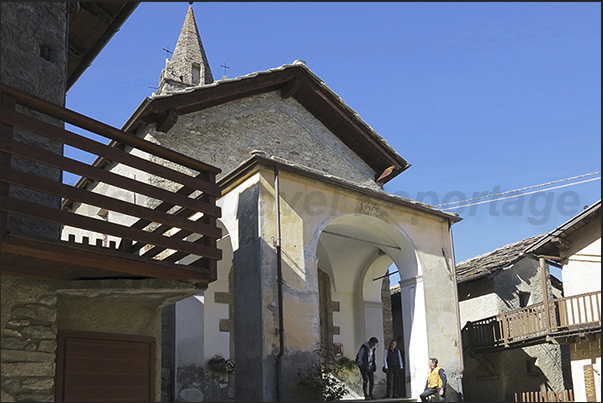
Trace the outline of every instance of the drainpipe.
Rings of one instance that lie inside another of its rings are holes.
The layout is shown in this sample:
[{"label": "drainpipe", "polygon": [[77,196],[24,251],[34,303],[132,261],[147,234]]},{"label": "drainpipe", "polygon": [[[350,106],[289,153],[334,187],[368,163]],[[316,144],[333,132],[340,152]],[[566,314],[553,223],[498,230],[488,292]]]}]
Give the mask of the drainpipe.
[{"label": "drainpipe", "polygon": [[[454,253],[453,240],[452,229],[451,231],[452,224],[450,219],[448,219],[448,229],[450,236],[450,244],[452,256],[451,255],[452,263],[452,270],[451,270],[453,278],[454,286],[455,307],[457,318],[457,326],[458,338],[460,354],[460,371],[459,376],[460,380],[459,387],[459,392],[463,397],[463,387],[464,359],[464,354],[462,340],[462,335],[460,319],[460,305],[458,293],[458,286],[456,272],[456,267]],[[446,259],[445,251],[443,249],[444,256],[448,265],[448,259]]]},{"label": "drainpipe", "polygon": [[274,164],[274,181],[275,199],[276,221],[276,258],[277,278],[278,318],[279,322],[278,326],[279,340],[279,352],[276,358],[276,382],[277,402],[281,402],[280,389],[281,367],[281,360],[284,353],[283,305],[282,276],[282,263],[281,240],[281,230],[280,226],[281,222],[280,203],[280,185],[278,165]]}]

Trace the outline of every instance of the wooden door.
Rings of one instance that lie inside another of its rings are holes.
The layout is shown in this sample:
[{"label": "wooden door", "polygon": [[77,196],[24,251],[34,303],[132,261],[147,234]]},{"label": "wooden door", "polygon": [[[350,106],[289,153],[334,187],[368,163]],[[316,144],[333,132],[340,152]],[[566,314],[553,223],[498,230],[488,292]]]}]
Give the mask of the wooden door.
[{"label": "wooden door", "polygon": [[155,341],[153,337],[74,331],[59,331],[58,340],[55,397],[57,402],[87,401],[92,402],[154,402],[155,382]]}]

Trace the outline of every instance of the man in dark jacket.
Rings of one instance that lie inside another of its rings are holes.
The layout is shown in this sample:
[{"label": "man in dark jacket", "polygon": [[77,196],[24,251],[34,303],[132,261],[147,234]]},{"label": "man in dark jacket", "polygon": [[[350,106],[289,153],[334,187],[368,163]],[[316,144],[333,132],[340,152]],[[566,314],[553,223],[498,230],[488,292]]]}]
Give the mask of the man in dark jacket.
[{"label": "man in dark jacket", "polygon": [[[356,360],[362,376],[363,382],[363,389],[365,400],[374,400],[373,392],[374,384],[374,372],[376,371],[375,354],[375,349],[378,344],[378,339],[375,337],[371,337],[368,342],[362,344],[356,356]],[[367,384],[369,388],[367,394]]]},{"label": "man in dark jacket", "polygon": [[397,340],[392,340],[389,345],[388,349],[384,350],[384,363],[383,370],[386,374],[386,393],[385,398],[392,398],[390,397],[398,398],[401,394],[401,371],[403,367],[401,352],[397,348]]}]

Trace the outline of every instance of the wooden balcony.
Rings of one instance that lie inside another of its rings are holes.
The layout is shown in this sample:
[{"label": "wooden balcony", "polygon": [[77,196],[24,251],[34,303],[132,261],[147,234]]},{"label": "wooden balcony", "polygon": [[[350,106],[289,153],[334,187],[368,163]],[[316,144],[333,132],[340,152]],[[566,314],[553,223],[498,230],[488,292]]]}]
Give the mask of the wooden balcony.
[{"label": "wooden balcony", "polygon": [[[222,233],[216,222],[222,213],[215,203],[221,192],[215,181],[219,169],[74,112],[11,87],[2,85],[1,136],[1,199],[2,273],[48,280],[63,281],[82,279],[131,278],[153,278],[210,282],[216,279],[216,266],[222,255],[216,244]],[[95,163],[89,164],[64,156],[62,150],[65,145],[97,156]],[[82,177],[78,184],[72,186],[60,181],[64,171]],[[62,121],[94,134],[84,136],[64,129]],[[38,228],[54,228],[54,231],[34,231]],[[106,142],[94,140],[99,135]],[[30,224],[18,226],[23,220]]]},{"label": "wooden balcony", "polygon": [[475,351],[514,347],[521,347],[541,343],[551,338],[560,340],[574,336],[580,336],[601,331],[601,292],[599,291],[574,296],[550,300],[546,309],[543,302],[520,309],[503,313],[474,322],[468,322],[462,330],[463,345]]}]

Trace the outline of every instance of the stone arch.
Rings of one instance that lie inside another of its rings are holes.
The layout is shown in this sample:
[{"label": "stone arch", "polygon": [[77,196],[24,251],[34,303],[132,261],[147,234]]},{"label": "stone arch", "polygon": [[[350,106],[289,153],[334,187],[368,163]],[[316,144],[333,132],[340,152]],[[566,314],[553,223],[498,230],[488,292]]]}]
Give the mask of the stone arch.
[{"label": "stone arch", "polygon": [[[316,250],[319,269],[328,273],[331,281],[332,301],[328,302],[337,308],[333,313],[333,328],[339,330],[339,334],[333,335],[334,343],[344,344],[344,355],[352,359],[359,345],[374,335],[379,338],[378,357],[382,357],[386,337],[391,338],[392,332],[385,332],[382,293],[383,277],[393,262],[399,270],[401,279],[406,280],[419,278],[422,271],[415,245],[403,230],[397,225],[371,215],[350,214],[330,219],[325,219],[317,229]],[[424,305],[416,304],[412,309],[425,310]],[[379,370],[376,377],[384,377]],[[419,313],[418,317],[425,316]]]}]

